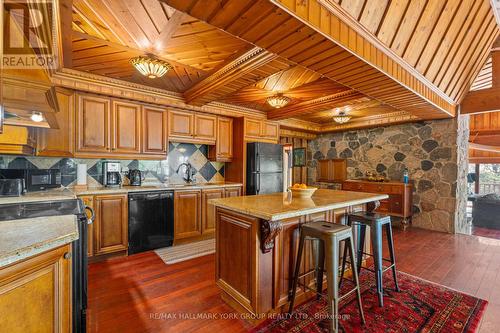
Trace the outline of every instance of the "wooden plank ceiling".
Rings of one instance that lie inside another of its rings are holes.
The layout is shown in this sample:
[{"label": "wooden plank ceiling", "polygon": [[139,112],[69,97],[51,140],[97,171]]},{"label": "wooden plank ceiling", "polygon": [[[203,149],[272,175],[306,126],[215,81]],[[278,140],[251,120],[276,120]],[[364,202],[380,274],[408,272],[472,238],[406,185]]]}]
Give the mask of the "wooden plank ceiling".
[{"label": "wooden plank ceiling", "polygon": [[[498,29],[488,0],[409,1],[327,0],[296,1],[291,0],[143,0],[72,0],[71,61],[67,62],[74,69],[182,93],[189,104],[202,105],[215,101],[266,111],[269,118],[277,120],[295,118],[309,123],[309,128],[337,130],[331,119],[337,108],[347,108],[355,123],[364,126],[375,117],[388,122],[443,118],[455,115],[456,107],[480,71],[482,78],[488,70],[484,65]],[[129,62],[132,57],[148,54],[167,61],[174,67],[163,78],[149,80],[136,72]],[[291,98],[290,104],[281,109],[272,109],[265,100],[278,92]],[[473,85],[483,87],[484,82]]]}]

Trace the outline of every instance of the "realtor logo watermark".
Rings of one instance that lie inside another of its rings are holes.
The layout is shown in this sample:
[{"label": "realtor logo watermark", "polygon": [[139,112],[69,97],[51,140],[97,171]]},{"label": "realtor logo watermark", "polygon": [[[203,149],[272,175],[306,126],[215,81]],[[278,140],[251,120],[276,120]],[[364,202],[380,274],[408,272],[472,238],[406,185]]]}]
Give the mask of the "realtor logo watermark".
[{"label": "realtor logo watermark", "polygon": [[51,69],[56,67],[56,49],[55,45],[56,37],[55,21],[54,17],[55,13],[54,0],[0,0],[3,14],[1,19],[1,23],[3,41],[1,59],[3,68],[12,69],[34,69],[42,67]]}]

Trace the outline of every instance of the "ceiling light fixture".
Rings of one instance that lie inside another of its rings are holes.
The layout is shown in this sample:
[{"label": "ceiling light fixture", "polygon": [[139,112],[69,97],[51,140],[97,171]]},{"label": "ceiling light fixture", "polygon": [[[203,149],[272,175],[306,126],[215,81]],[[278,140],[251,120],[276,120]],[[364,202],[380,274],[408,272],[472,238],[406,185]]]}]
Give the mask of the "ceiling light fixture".
[{"label": "ceiling light fixture", "polygon": [[346,111],[344,110],[336,109],[337,111],[337,115],[333,117],[333,120],[338,123],[340,124],[344,124],[348,122],[351,118],[351,116],[347,115]]},{"label": "ceiling light fixture", "polygon": [[155,59],[148,57],[142,56],[131,58],[130,62],[141,74],[148,77],[152,79],[156,78],[161,77],[167,73],[173,67],[167,62],[159,59]]},{"label": "ceiling light fixture", "polygon": [[287,105],[291,100],[292,99],[288,97],[283,95],[282,93],[279,93],[275,95],[267,98],[266,100],[268,104],[272,107],[277,108],[281,108]]},{"label": "ceiling light fixture", "polygon": [[41,112],[33,112],[30,118],[31,118],[32,121],[37,122],[41,122],[45,119],[44,118]]}]

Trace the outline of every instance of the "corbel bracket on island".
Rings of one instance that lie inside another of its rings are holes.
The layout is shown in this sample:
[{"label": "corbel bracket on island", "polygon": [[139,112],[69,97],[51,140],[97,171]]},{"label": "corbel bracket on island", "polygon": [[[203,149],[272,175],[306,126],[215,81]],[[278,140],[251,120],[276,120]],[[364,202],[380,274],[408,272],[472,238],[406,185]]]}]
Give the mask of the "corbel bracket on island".
[{"label": "corbel bracket on island", "polygon": [[271,251],[274,247],[274,242],[276,237],[282,229],[282,223],[279,221],[272,221],[262,220],[260,224],[260,230],[261,250],[263,253],[267,253]]}]

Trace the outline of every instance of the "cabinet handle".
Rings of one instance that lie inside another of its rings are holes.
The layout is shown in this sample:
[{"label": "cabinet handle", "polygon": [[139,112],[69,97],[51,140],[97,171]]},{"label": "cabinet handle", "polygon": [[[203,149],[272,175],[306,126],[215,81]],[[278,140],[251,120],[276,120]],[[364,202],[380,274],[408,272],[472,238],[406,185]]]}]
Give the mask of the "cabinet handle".
[{"label": "cabinet handle", "polygon": [[72,258],[72,254],[68,252],[66,252],[63,257],[65,258],[63,259],[71,259]]}]

